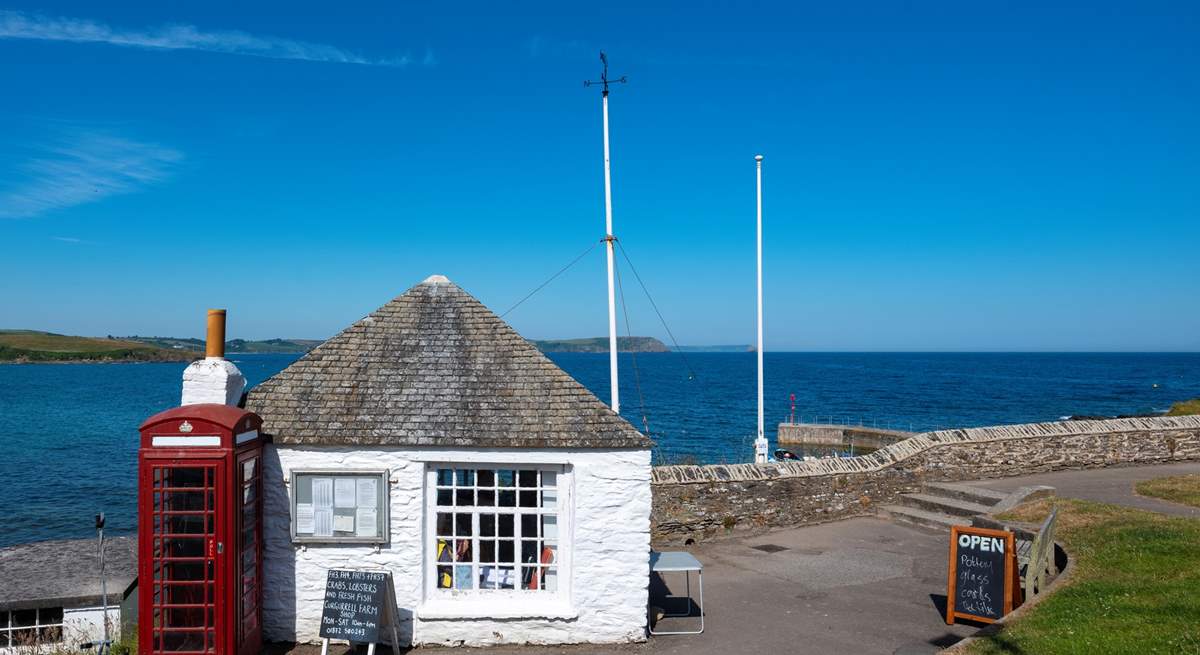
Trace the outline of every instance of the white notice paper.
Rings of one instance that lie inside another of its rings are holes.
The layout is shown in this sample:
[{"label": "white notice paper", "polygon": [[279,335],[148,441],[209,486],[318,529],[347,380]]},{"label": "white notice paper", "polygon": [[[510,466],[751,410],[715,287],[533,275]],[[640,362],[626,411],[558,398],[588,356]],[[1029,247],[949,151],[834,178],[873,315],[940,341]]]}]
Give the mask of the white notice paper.
[{"label": "white notice paper", "polygon": [[338,532],[354,532],[355,518],[353,515],[335,515],[333,518],[333,529]]},{"label": "white notice paper", "polygon": [[363,508],[361,507],[356,510],[357,529],[356,536],[361,537],[377,537],[377,514],[375,509],[371,508]]},{"label": "white notice paper", "polygon": [[302,504],[298,503],[296,506],[296,530],[297,534],[312,534],[314,531],[314,509],[313,504]]},{"label": "white notice paper", "polygon": [[331,509],[320,509],[314,511],[314,536],[323,537],[328,537],[333,535],[333,513]]},{"label": "white notice paper", "polygon": [[355,480],[352,478],[338,478],[334,480],[335,484],[335,494],[334,506],[340,508],[351,508],[355,507]]},{"label": "white notice paper", "polygon": [[359,478],[356,480],[357,486],[357,507],[362,508],[375,508],[377,505],[377,491],[379,479],[375,478]]},{"label": "white notice paper", "polygon": [[326,509],[333,506],[333,478],[314,478],[312,481],[312,496],[313,504],[316,509]]}]

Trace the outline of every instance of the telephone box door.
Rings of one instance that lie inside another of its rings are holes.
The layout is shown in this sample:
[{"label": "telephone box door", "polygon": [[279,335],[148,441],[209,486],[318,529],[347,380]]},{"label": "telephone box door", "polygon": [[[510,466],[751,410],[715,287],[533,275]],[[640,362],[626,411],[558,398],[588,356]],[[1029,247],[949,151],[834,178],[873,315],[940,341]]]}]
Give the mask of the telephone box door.
[{"label": "telephone box door", "polygon": [[152,580],[144,580],[141,584],[150,583],[152,625],[142,627],[142,637],[152,640],[142,647],[152,653],[191,654],[217,654],[220,635],[226,634],[225,618],[218,599],[225,598],[222,554],[229,541],[224,529],[227,502],[224,498],[226,461],[222,458],[150,459],[143,470],[143,506],[150,510],[151,516],[149,553],[141,552],[152,560]]},{"label": "telephone box door", "polygon": [[235,478],[237,525],[239,545],[239,559],[235,562],[238,600],[236,618],[239,633],[238,648],[239,655],[257,655],[261,649],[261,605],[262,551],[261,533],[262,517],[261,458],[262,449],[258,448],[242,454],[239,458]]}]

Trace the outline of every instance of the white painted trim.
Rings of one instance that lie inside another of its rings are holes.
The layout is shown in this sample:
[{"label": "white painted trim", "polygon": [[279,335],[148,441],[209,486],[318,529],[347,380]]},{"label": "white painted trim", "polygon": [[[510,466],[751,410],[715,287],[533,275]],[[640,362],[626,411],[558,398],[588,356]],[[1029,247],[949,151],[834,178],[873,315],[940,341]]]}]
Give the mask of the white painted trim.
[{"label": "white painted trim", "polygon": [[418,463],[439,464],[443,463],[476,466],[480,468],[505,468],[505,465],[569,465],[573,459],[570,452],[555,450],[537,451],[514,449],[477,449],[458,451],[423,452],[415,451],[411,460]]},{"label": "white painted trim", "polygon": [[250,431],[239,433],[235,438],[235,443],[239,445],[252,440],[258,437],[258,430],[250,430]]},{"label": "white painted trim", "polygon": [[471,598],[467,599],[441,599],[428,600],[418,606],[416,613],[418,618],[430,620],[481,619],[521,619],[538,618],[568,620],[577,618],[580,612],[562,598],[532,599],[522,597],[518,603],[514,603],[512,597],[500,602],[496,599]]},{"label": "white painted trim", "polygon": [[157,447],[185,447],[208,446],[221,446],[221,440],[219,436],[192,435],[186,436],[164,436],[152,436],[152,446]]}]

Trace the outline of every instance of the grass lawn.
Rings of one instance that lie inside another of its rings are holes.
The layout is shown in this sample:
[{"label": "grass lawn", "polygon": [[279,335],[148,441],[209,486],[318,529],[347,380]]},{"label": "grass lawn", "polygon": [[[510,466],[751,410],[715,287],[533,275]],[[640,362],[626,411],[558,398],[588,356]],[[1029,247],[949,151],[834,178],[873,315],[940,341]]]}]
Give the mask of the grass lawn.
[{"label": "grass lawn", "polygon": [[1200,521],[1173,517],[1128,508],[1076,500],[1050,499],[1018,506],[1003,518],[1033,522],[1042,521],[1055,503],[1059,508],[1058,538],[1074,561],[1074,573],[1065,585],[998,634],[972,644],[971,653],[1046,655],[1064,654],[1087,655],[1120,654],[1200,654]]},{"label": "grass lawn", "polygon": [[1191,474],[1159,478],[1138,483],[1135,488],[1138,494],[1196,507],[1200,507],[1200,474]]}]

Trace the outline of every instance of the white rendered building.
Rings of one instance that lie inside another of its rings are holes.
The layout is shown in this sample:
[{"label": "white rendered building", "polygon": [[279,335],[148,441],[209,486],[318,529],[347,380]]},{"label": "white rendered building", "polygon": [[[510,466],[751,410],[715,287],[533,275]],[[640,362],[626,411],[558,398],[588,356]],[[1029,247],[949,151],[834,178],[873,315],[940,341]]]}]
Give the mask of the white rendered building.
[{"label": "white rendered building", "polygon": [[263,622],[266,640],[317,641],[327,571],[331,569],[387,570],[393,578],[404,644],[481,645],[511,643],[627,642],[644,640],[649,576],[650,442],[475,299],[442,276],[433,276],[349,327],[249,393],[246,408],[263,416],[263,431],[274,439],[265,454]]}]

